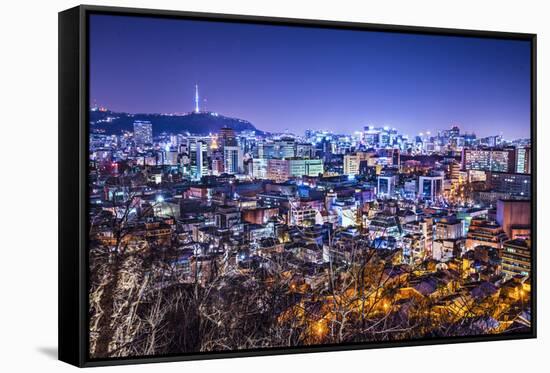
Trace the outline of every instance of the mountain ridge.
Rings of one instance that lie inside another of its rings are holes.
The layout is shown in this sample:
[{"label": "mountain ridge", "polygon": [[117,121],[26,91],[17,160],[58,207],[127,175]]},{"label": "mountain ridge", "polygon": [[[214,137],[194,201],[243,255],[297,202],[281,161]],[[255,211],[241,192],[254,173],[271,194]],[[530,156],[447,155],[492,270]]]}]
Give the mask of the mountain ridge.
[{"label": "mountain ridge", "polygon": [[107,134],[119,134],[123,131],[133,131],[133,124],[135,120],[150,121],[152,124],[154,136],[164,133],[174,134],[183,133],[188,133],[200,135],[205,135],[219,132],[221,128],[228,127],[233,129],[237,132],[248,130],[263,134],[264,132],[258,129],[250,122],[243,119],[228,117],[212,112],[208,112],[190,113],[178,115],[166,114],[148,114],[142,113],[138,114],[124,113],[120,113],[107,110],[90,110],[90,130],[98,130]]}]

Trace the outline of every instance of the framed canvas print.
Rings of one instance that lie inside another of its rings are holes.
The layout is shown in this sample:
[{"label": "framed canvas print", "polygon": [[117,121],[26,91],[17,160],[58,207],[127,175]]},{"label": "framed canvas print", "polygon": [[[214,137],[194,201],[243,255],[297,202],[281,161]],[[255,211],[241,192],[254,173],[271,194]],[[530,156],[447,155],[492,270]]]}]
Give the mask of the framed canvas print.
[{"label": "framed canvas print", "polygon": [[528,338],[536,336],[536,51],[536,35],[524,34],[87,6],[81,6],[59,13],[59,359],[78,366],[105,365]]}]

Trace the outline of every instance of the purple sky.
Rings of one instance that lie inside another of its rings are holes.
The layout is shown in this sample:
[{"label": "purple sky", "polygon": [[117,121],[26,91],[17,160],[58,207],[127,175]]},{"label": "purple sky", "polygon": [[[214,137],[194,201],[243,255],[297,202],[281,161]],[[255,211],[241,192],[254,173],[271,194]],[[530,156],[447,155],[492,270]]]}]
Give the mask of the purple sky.
[{"label": "purple sky", "polygon": [[368,125],[396,127],[400,132],[411,135],[429,130],[433,132],[457,124],[462,130],[475,132],[480,136],[502,133],[506,139],[530,136],[530,43],[521,41],[323,29],[119,16],[92,15],[90,21],[91,100],[112,110],[136,113],[168,113],[193,111],[194,83],[199,84],[203,109],[248,120],[261,130],[301,133],[306,129],[326,129],[341,133],[359,130]]}]

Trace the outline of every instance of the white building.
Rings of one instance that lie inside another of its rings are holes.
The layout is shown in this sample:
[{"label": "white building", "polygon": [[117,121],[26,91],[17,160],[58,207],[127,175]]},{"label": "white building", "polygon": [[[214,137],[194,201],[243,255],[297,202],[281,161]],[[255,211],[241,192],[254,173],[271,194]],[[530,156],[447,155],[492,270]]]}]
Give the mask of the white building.
[{"label": "white building", "polygon": [[418,186],[418,197],[426,200],[435,201],[442,194],[443,188],[444,176],[420,176]]},{"label": "white building", "polygon": [[254,178],[261,179],[267,179],[268,167],[268,159],[262,158],[254,158],[252,161],[252,174]]},{"label": "white building", "polygon": [[243,167],[243,154],[241,148],[238,146],[229,146],[225,145],[224,148],[224,172],[231,174],[237,174],[242,173]]},{"label": "white building", "polygon": [[389,198],[394,195],[395,189],[396,180],[395,176],[378,176],[377,192],[377,196],[380,197]]}]

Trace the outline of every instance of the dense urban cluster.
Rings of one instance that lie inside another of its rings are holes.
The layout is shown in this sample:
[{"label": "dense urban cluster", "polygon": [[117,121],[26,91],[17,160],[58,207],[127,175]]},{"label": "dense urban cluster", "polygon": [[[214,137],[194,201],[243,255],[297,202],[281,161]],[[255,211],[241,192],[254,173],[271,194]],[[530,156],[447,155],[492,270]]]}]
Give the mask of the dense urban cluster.
[{"label": "dense urban cluster", "polygon": [[[524,332],[530,330],[531,196],[531,152],[529,139],[505,140],[499,135],[484,137],[462,132],[455,124],[436,132],[407,136],[393,127],[359,126],[357,132],[345,135],[334,131],[308,130],[303,134],[250,131],[237,132],[228,127],[211,134],[155,133],[155,122],[135,120],[133,130],[111,135],[93,129],[89,136],[90,348],[91,357],[113,357],[363,342]],[[194,111],[185,115],[218,115],[200,110],[197,103]]]}]

